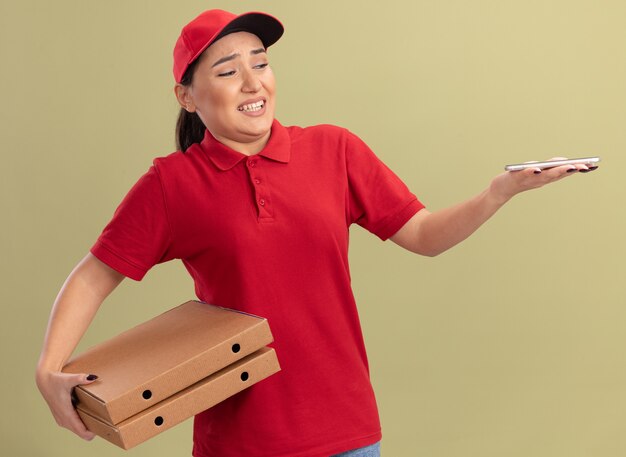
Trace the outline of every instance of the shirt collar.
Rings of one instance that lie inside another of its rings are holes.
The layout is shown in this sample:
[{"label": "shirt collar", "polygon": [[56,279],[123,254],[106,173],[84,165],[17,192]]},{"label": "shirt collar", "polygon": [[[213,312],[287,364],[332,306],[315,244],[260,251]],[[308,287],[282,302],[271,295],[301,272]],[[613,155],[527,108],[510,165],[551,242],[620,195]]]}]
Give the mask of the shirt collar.
[{"label": "shirt collar", "polygon": [[[213,163],[221,170],[225,171],[231,169],[241,161],[247,158],[248,156],[232,149],[216,140],[211,133],[207,129],[200,145],[202,149]],[[271,133],[268,142],[263,149],[257,154],[272,160],[283,163],[288,163],[290,159],[291,146],[290,139],[287,129],[274,119],[271,129]]]}]

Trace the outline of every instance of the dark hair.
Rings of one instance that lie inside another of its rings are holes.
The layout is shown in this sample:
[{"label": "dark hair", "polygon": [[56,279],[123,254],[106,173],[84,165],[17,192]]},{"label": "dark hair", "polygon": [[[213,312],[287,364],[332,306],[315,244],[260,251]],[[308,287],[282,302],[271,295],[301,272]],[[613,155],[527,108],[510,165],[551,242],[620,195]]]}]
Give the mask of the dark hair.
[{"label": "dark hair", "polygon": [[[196,112],[190,113],[181,107],[176,125],[176,148],[184,152],[194,143],[199,143],[203,140],[206,128]],[[197,58],[186,70],[181,80],[181,84],[188,87],[192,82],[194,71],[200,58]]]}]

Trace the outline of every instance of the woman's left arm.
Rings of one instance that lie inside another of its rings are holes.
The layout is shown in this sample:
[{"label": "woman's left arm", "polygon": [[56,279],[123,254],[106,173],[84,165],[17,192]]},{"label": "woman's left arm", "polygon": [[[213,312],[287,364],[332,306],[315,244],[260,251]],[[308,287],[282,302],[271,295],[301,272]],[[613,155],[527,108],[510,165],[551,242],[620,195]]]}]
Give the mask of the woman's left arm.
[{"label": "woman's left arm", "polygon": [[521,171],[503,173],[494,178],[487,189],[470,199],[448,208],[431,213],[425,209],[421,210],[414,216],[395,234],[390,239],[397,244],[410,251],[427,256],[435,256],[449,249],[467,238],[473,233],[508,201],[517,194],[531,189],[538,188],[566,177],[574,175],[578,171],[586,172],[591,170],[586,165],[578,164],[547,169],[537,173],[538,169],[528,169]]}]

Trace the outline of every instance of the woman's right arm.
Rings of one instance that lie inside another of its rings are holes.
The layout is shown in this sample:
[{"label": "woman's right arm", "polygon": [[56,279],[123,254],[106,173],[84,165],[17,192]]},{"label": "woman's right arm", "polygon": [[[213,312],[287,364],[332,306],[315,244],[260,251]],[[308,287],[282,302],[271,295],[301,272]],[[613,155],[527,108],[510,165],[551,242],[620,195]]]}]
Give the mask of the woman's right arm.
[{"label": "woman's right arm", "polygon": [[95,435],[86,429],[71,403],[71,393],[74,386],[91,383],[87,379],[88,374],[65,374],[61,371],[87,329],[104,299],[121,283],[125,276],[114,270],[89,253],[74,269],[67,278],[56,299],[52,309],[44,342],[36,373],[37,386],[47,403],[58,425],[67,428],[88,441]]}]

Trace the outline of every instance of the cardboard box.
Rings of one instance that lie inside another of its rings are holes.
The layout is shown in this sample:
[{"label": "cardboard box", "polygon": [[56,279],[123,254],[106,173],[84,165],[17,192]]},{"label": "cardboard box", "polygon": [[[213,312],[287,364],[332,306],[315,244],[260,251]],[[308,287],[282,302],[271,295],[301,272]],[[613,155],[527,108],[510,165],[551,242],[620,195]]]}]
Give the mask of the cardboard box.
[{"label": "cardboard box", "polygon": [[127,419],[116,425],[109,424],[83,410],[78,405],[78,413],[89,430],[123,449],[129,449],[197,414],[211,407],[246,388],[280,370],[275,351],[271,348],[266,347],[221,370],[161,402]]},{"label": "cardboard box", "polygon": [[[189,301],[92,348],[71,360],[62,370],[68,373],[90,373],[98,375],[98,381],[74,389],[80,415],[89,429],[106,439],[126,449],[137,444],[198,413],[270,375],[280,370],[275,352],[264,346],[274,341],[267,320],[256,316],[195,301]],[[247,372],[248,379],[244,382],[236,376],[241,369]],[[163,423],[155,425],[153,415],[156,410]]]}]

